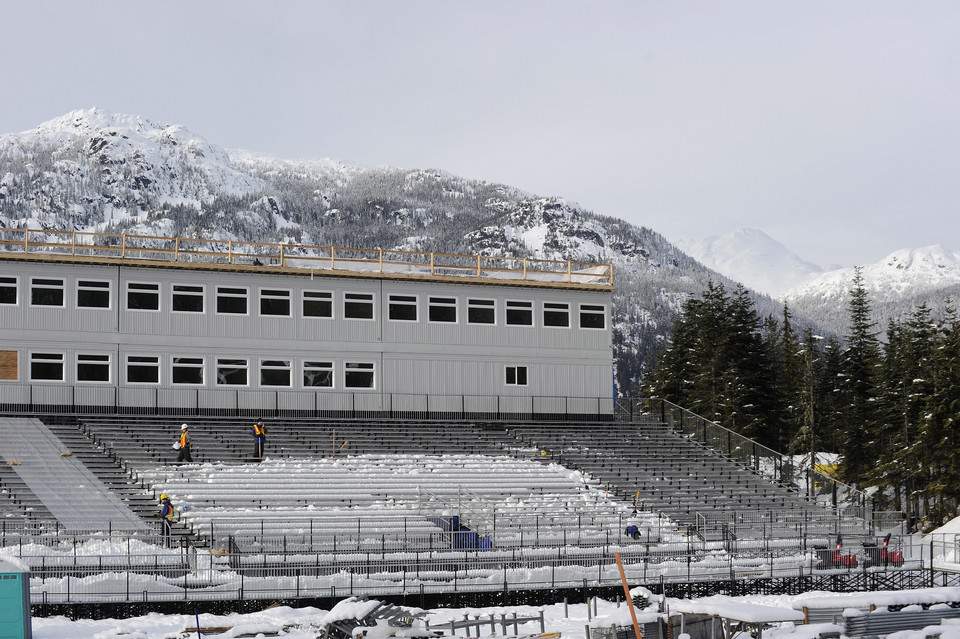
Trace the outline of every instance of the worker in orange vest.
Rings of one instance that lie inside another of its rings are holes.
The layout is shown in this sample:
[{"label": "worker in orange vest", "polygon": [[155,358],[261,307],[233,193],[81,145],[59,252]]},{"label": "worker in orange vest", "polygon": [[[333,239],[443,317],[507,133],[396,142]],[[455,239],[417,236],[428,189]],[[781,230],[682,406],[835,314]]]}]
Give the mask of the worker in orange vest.
[{"label": "worker in orange vest", "polygon": [[187,462],[193,462],[191,451],[192,443],[189,431],[188,425],[184,423],[181,427],[181,432],[179,438],[179,453],[177,461],[178,463]]},{"label": "worker in orange vest", "polygon": [[255,447],[254,452],[254,456],[258,461],[262,461],[266,436],[265,428],[262,419],[259,419],[250,430],[254,438]]}]

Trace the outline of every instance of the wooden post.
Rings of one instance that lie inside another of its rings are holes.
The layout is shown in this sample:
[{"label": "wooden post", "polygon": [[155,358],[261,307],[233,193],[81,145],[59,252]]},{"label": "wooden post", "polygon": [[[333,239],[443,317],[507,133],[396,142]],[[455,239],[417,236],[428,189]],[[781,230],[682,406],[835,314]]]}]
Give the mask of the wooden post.
[{"label": "wooden post", "polygon": [[636,615],[635,610],[626,577],[619,551],[615,556],[623,587],[635,632],[636,639],[642,639],[642,637]]}]

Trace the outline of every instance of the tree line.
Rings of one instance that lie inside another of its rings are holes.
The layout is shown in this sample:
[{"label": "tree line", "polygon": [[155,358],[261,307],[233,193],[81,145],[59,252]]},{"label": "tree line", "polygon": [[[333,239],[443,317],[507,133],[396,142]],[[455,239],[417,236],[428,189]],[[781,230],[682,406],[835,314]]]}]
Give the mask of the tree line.
[{"label": "tree line", "polygon": [[646,392],[678,404],[781,453],[815,455],[826,452],[839,454],[838,479],[867,491],[877,508],[899,510],[929,530],[958,515],[960,500],[960,439],[956,427],[960,417],[960,320],[952,303],[936,318],[924,302],[900,319],[889,320],[883,339],[871,315],[871,302],[863,284],[861,269],[855,270],[847,308],[849,329],[842,338],[817,336],[811,328],[797,329],[785,304],[779,317],[759,315],[746,289],[738,285],[733,291],[711,281],[700,295],[687,300],[647,380]]}]

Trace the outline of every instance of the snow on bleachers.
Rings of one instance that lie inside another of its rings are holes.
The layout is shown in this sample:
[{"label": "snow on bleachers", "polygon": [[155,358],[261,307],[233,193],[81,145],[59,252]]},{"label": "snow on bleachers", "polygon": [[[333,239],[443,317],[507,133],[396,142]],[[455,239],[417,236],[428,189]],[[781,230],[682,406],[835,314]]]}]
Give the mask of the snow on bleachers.
[{"label": "snow on bleachers", "polygon": [[218,463],[156,468],[139,472],[142,480],[170,496],[182,510],[181,517],[200,530],[215,530],[214,535],[309,535],[313,544],[348,546],[369,537],[420,548],[442,546],[451,532],[437,525],[437,518],[458,517],[460,526],[489,538],[497,546],[577,544],[594,545],[619,538],[626,520],[640,528],[647,539],[660,537],[649,530],[664,525],[655,515],[633,515],[626,507],[609,499],[595,484],[591,485],[582,474],[557,465],[502,456],[473,455],[373,454],[312,459],[270,460],[252,465]]}]

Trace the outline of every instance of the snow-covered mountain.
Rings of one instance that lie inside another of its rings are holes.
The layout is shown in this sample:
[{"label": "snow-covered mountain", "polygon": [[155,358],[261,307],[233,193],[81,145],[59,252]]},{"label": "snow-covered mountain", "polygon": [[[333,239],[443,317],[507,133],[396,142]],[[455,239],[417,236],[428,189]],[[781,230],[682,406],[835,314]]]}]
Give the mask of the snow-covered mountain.
[{"label": "snow-covered mountain", "polygon": [[681,240],[676,243],[679,248],[705,265],[750,288],[778,298],[789,290],[801,285],[823,272],[822,268],[812,262],[804,261],[785,246],[758,229],[743,228],[722,236],[712,236],[698,240]]},{"label": "snow-covered mountain", "polygon": [[[539,197],[508,186],[453,176],[442,171],[353,166],[329,159],[290,161],[245,151],[225,151],[179,125],[162,124],[131,115],[111,115],[99,109],[72,112],[25,132],[0,136],[0,226],[45,229],[92,230],[156,235],[443,252],[613,262],[616,287],[613,315],[616,380],[625,392],[635,387],[651,354],[662,344],[684,299],[704,290],[708,280],[734,284],[690,258],[652,230],[594,214],[555,197]],[[761,313],[777,313],[772,301],[763,297],[757,303]]]},{"label": "snow-covered mountain", "polygon": [[[766,293],[785,302],[794,313],[820,326],[824,331],[842,336],[847,332],[849,292],[853,285],[854,268],[823,270],[818,265],[803,260],[782,244],[757,229],[741,229],[723,236],[714,236],[699,240],[684,240],[677,243],[678,247],[708,267],[755,290]],[[928,247],[895,251],[877,263],[862,266],[863,284],[871,304],[876,330],[882,334],[891,319],[900,319],[912,312],[918,304],[926,304],[938,317],[949,301],[960,301],[960,253],[935,245]]]},{"label": "snow-covered mountain", "polygon": [[[935,313],[943,309],[949,301],[957,302],[960,298],[960,252],[948,250],[938,244],[922,248],[897,250],[877,263],[862,266],[862,280],[873,310],[873,319],[881,332],[890,319],[901,319],[918,305],[924,303]],[[790,306],[842,334],[846,331],[849,295],[853,285],[854,267],[825,272],[799,287],[785,293],[784,298]]]}]

